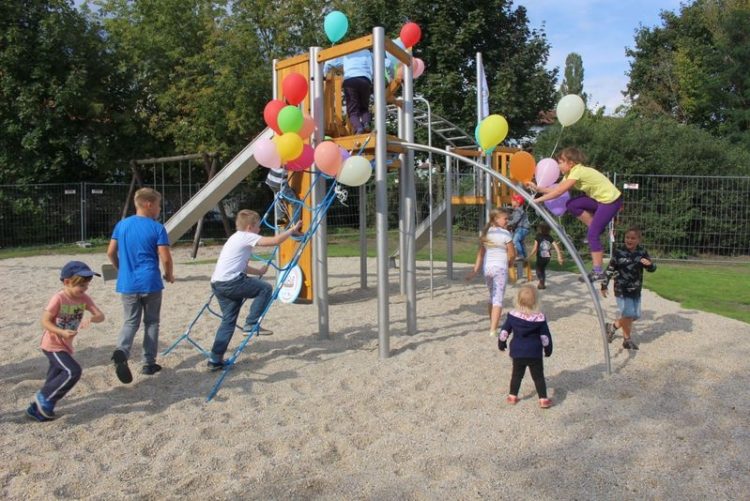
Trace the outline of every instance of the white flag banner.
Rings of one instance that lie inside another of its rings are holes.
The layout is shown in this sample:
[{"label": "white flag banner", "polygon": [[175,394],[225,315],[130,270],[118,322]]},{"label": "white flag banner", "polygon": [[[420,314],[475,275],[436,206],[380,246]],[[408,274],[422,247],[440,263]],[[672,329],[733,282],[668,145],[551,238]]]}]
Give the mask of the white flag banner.
[{"label": "white flag banner", "polygon": [[480,80],[478,83],[478,87],[480,91],[481,95],[481,99],[480,120],[483,119],[489,115],[489,90],[484,69],[482,61],[480,59],[479,63],[479,70]]}]

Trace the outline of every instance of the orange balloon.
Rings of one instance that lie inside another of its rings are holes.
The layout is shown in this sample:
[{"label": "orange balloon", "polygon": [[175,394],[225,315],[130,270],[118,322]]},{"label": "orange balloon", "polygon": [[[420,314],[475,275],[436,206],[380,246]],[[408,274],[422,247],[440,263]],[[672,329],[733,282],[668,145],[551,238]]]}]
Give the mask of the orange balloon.
[{"label": "orange balloon", "polygon": [[536,164],[534,158],[530,153],[524,151],[520,151],[513,154],[510,159],[510,175],[511,179],[524,183],[531,181],[534,174]]}]

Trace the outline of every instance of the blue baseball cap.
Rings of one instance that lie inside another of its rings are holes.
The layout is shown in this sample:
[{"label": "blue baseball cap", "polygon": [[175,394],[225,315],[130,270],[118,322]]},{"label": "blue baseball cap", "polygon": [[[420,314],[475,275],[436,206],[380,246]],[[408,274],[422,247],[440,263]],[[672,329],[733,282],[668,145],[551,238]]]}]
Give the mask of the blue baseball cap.
[{"label": "blue baseball cap", "polygon": [[74,276],[87,277],[98,276],[102,276],[98,273],[95,273],[87,264],[80,261],[70,261],[64,265],[61,271],[60,276],[60,280],[68,279]]}]

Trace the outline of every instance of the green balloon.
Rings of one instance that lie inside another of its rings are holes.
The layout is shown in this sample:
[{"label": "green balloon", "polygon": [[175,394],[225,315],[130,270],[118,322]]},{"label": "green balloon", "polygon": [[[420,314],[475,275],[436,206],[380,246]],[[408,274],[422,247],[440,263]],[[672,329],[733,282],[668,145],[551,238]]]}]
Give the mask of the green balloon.
[{"label": "green balloon", "polygon": [[303,112],[298,107],[289,105],[281,109],[277,118],[277,122],[280,130],[284,133],[292,132],[297,133],[301,128],[304,122]]}]

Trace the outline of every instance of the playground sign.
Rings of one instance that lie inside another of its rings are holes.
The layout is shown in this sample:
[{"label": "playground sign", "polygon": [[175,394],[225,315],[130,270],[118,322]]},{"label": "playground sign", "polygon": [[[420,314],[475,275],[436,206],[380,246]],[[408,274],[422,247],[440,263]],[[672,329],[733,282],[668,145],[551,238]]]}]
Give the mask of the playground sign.
[{"label": "playground sign", "polygon": [[[287,274],[283,284],[279,289],[278,298],[282,303],[289,304],[294,302],[299,295],[302,287],[303,277],[300,267],[296,264]],[[283,275],[282,273],[278,278],[278,282],[280,282]]]}]

